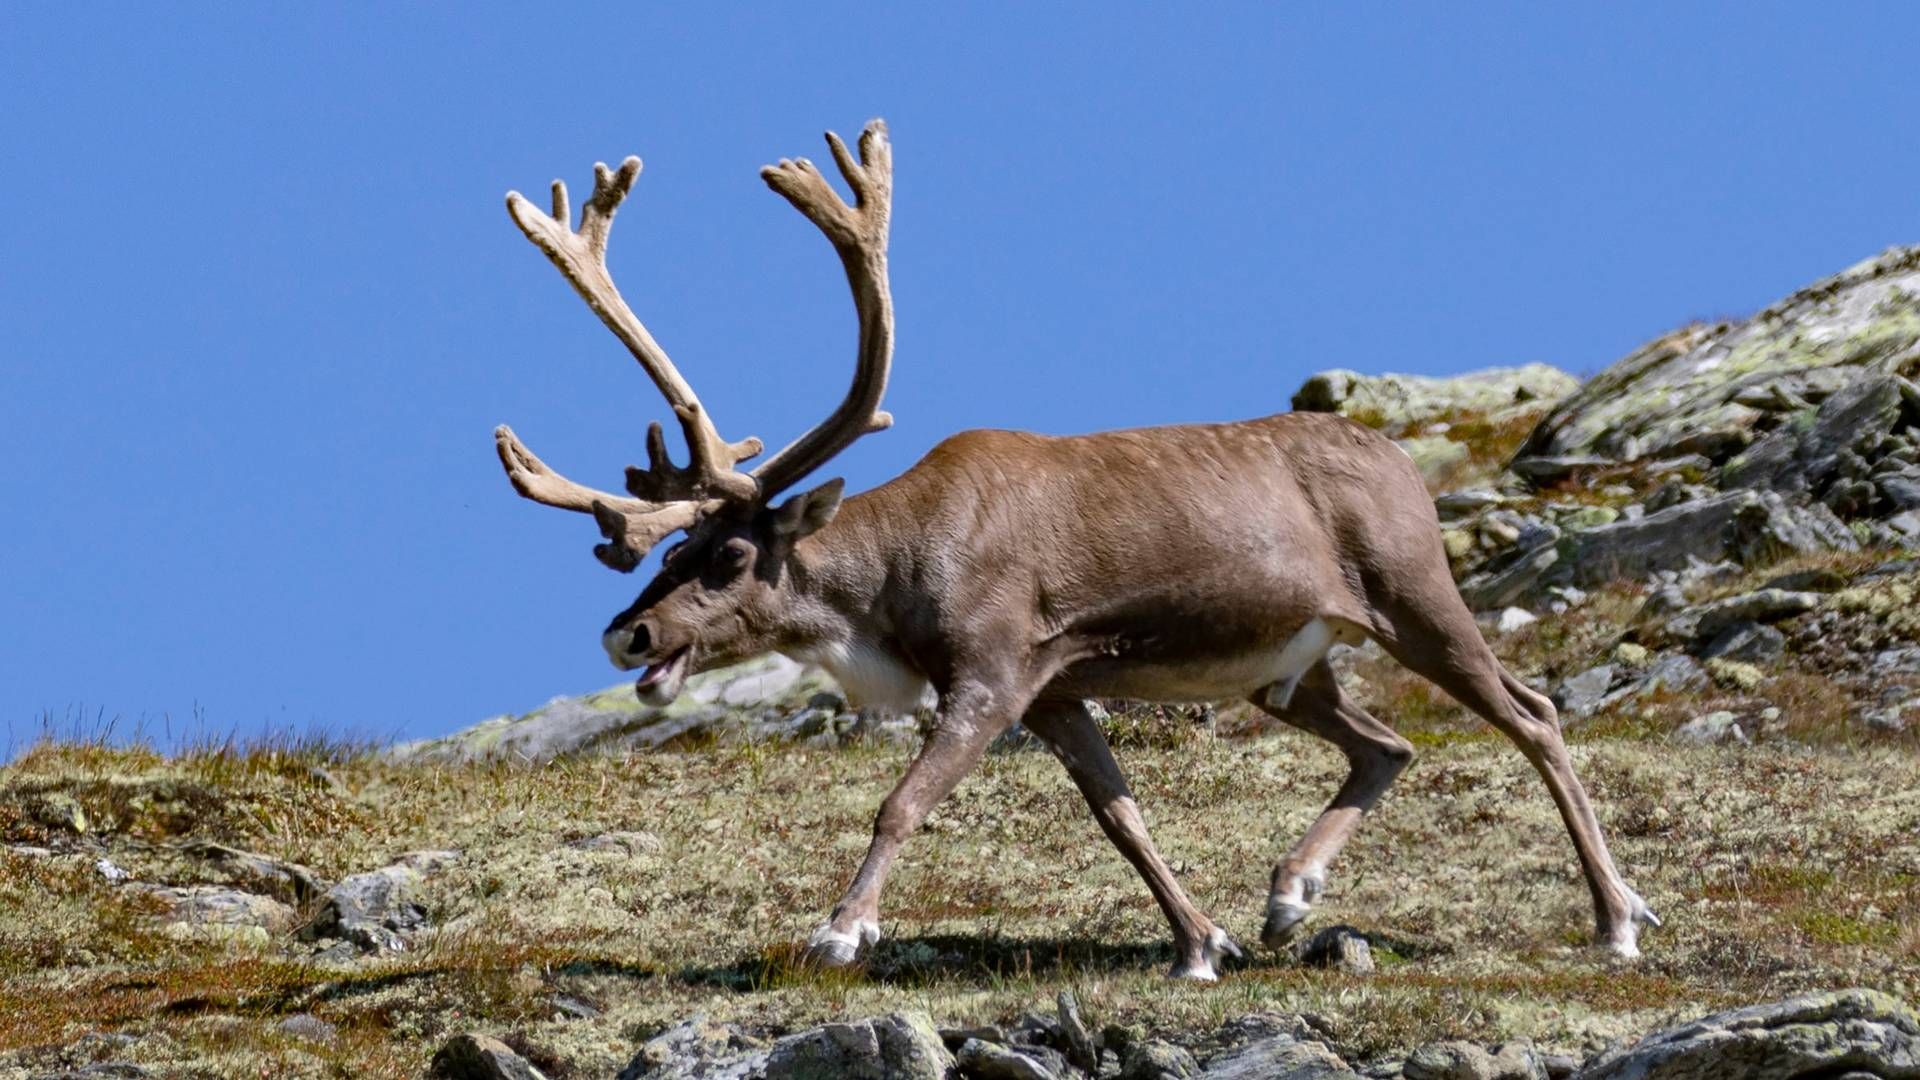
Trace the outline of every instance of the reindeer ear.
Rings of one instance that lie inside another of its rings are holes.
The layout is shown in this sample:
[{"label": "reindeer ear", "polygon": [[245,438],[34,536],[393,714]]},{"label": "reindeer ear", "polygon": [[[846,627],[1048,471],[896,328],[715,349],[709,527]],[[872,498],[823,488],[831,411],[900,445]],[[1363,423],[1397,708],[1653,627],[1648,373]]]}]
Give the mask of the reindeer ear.
[{"label": "reindeer ear", "polygon": [[773,531],[776,536],[789,541],[794,541],[811,534],[830,522],[837,512],[841,503],[844,485],[843,478],[835,478],[809,491],[790,498],[773,511]]}]

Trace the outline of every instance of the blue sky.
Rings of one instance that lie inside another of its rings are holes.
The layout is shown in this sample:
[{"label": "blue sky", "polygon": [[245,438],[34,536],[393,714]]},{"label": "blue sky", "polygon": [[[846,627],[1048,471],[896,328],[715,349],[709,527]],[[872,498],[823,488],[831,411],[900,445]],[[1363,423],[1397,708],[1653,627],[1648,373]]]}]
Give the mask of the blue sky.
[{"label": "blue sky", "polygon": [[1305,374],[1330,366],[1436,373],[1537,360],[1590,372],[1678,322],[1744,312],[1891,244],[1920,241],[1920,89],[1912,8],[1897,4],[1368,6],[1049,4],[888,5],[421,6],[4,5],[0,14],[0,670],[0,713],[15,741],[31,737],[42,715],[120,718],[120,729],[428,735],[616,681],[596,636],[641,585],[594,562],[590,522],[515,498],[491,455],[491,427],[507,420],[556,468],[610,487],[663,407],[636,367],[507,220],[500,198],[562,176],[584,191],[593,162],[639,153],[649,164],[613,235],[619,284],[733,438],[755,432],[778,446],[832,407],[850,372],[854,320],[827,243],[756,178],[761,163],[821,151],[818,132],[886,116],[896,143],[894,430],[862,441],[838,465],[857,490],[903,470],[946,433],[985,425],[1061,432],[1280,412]]}]

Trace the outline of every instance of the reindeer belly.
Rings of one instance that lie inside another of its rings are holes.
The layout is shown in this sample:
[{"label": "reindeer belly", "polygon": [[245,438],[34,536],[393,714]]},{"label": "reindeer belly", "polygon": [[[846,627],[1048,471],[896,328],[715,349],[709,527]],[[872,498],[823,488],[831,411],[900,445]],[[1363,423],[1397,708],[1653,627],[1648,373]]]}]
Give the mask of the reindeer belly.
[{"label": "reindeer belly", "polygon": [[1127,655],[1097,657],[1073,665],[1049,686],[1050,694],[1173,702],[1204,702],[1246,697],[1269,686],[1275,688],[1269,699],[1284,706],[1298,680],[1337,644],[1355,644],[1365,638],[1359,626],[1345,619],[1322,617],[1311,619],[1288,639],[1271,646],[1240,650],[1223,650],[1183,656]]}]

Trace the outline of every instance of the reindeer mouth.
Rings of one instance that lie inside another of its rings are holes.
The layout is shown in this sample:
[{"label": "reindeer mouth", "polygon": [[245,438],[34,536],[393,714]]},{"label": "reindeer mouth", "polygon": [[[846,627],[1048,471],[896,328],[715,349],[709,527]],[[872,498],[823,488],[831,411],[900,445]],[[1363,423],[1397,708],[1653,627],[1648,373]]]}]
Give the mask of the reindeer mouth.
[{"label": "reindeer mouth", "polygon": [[635,682],[635,693],[642,703],[655,706],[663,706],[673,701],[678,695],[686,678],[691,652],[690,644],[678,650],[664,660],[647,667]]}]

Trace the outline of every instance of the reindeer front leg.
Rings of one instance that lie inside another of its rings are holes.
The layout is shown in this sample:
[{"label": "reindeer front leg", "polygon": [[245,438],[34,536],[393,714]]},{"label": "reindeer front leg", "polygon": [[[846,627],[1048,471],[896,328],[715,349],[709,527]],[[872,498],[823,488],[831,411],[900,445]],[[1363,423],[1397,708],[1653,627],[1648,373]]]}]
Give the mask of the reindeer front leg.
[{"label": "reindeer front leg", "polygon": [[1010,727],[1025,709],[1030,693],[1015,693],[970,682],[953,689],[942,698],[938,723],[904,776],[883,802],[875,819],[873,837],[861,867],[827,922],[814,931],[808,942],[810,958],[829,967],[851,964],[863,949],[879,941],[878,900],[887,875],[900,848],[930,812],[976,764],[993,738]]}]

